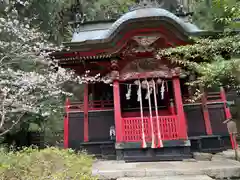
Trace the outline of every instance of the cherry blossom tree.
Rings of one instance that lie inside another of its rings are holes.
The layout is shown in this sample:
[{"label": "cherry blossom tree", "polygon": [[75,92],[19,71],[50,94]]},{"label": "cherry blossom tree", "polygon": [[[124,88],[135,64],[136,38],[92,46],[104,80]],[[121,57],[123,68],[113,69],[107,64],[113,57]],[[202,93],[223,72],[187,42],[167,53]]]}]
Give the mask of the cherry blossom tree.
[{"label": "cherry blossom tree", "polygon": [[[66,70],[58,66],[55,72],[57,64],[50,59],[49,55],[52,51],[61,50],[61,47],[54,47],[54,45],[45,40],[49,37],[46,34],[42,33],[35,27],[31,26],[31,19],[27,18],[19,21],[17,9],[9,9],[7,5],[5,11],[6,15],[0,18],[0,80],[1,78],[0,85],[0,136],[5,134],[15,127],[19,125],[24,115],[31,113],[32,114],[39,114],[44,117],[47,116],[61,108],[62,102],[62,97],[67,96],[71,96],[72,94],[64,90],[63,85],[67,82],[73,82],[81,84],[87,81],[91,81],[100,80],[99,75],[92,77],[88,77],[88,72],[83,76],[78,76],[72,71]],[[26,6],[29,4],[25,1],[22,5]]]}]

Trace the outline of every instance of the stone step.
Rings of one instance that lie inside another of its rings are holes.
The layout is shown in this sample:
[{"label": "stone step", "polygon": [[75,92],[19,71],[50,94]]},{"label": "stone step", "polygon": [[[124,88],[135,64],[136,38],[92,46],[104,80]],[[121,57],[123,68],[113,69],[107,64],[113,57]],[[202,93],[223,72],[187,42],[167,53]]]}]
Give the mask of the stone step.
[{"label": "stone step", "polygon": [[207,161],[185,162],[181,161],[165,162],[159,162],[137,163],[126,163],[123,161],[96,161],[93,166],[92,175],[96,176],[102,179],[108,180],[109,179],[115,179],[129,177],[127,178],[137,177],[141,178],[152,177],[156,177],[160,178],[176,176],[193,176],[206,175],[215,179],[231,178],[236,177],[240,177],[240,162],[224,159],[225,160],[213,161]]},{"label": "stone step", "polygon": [[152,156],[129,156],[131,157],[125,156],[124,158],[125,162],[129,163],[130,162],[148,162],[165,161],[183,161],[181,160],[192,158],[192,155],[190,154],[173,154],[175,155],[171,154],[162,154],[164,155]]},{"label": "stone step", "polygon": [[196,176],[174,176],[158,177],[133,177],[119,178],[116,180],[214,180],[210,177],[205,175],[198,175]]}]

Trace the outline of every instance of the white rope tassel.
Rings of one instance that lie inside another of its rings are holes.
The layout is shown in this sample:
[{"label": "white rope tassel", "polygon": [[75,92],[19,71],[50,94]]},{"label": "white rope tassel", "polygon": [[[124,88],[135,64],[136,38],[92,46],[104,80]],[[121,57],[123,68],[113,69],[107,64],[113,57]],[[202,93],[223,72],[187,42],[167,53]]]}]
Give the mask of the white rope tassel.
[{"label": "white rope tassel", "polygon": [[146,93],[145,100],[149,99],[150,95],[150,91],[147,91]]},{"label": "white rope tassel", "polygon": [[157,100],[156,91],[157,93],[155,86],[156,88],[154,80],[152,80],[153,84],[153,91],[154,95],[155,107],[156,116],[157,124],[157,129],[158,133],[157,131],[158,135],[158,146],[159,148],[163,147],[163,145],[161,137],[160,123],[159,123],[158,108]]},{"label": "white rope tassel", "polygon": [[[149,104],[149,108],[150,120],[151,125],[152,137],[152,143],[151,147],[154,148],[155,148],[155,139],[153,123],[152,115],[151,100],[150,95],[148,99]],[[149,94],[150,90],[149,83],[147,81],[147,91]]]},{"label": "white rope tassel", "polygon": [[149,87],[149,91],[147,91],[145,98],[146,100],[149,99],[152,93],[152,91],[153,89]]},{"label": "white rope tassel", "polygon": [[138,90],[138,97],[140,104],[141,121],[142,129],[142,148],[146,148],[147,146],[145,138],[144,125],[143,113],[142,98],[141,86],[141,82],[139,81],[138,80],[139,85]]},{"label": "white rope tassel", "polygon": [[137,92],[137,101],[140,102],[140,97],[141,96],[140,92],[141,94],[140,85]]},{"label": "white rope tassel", "polygon": [[161,98],[163,101],[164,97],[165,89],[165,85],[164,81],[162,81],[161,90]]},{"label": "white rope tassel", "polygon": [[129,84],[128,87],[128,91],[126,95],[126,99],[129,100],[130,100],[131,94],[131,84]]}]

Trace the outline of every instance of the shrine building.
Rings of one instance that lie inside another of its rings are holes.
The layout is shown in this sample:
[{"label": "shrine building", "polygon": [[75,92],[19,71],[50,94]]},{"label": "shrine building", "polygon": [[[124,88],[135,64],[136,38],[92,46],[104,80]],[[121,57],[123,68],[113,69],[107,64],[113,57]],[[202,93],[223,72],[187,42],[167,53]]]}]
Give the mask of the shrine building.
[{"label": "shrine building", "polygon": [[74,31],[71,42],[64,43],[66,49],[52,54],[61,67],[73,69],[79,76],[87,75],[100,81],[89,81],[84,84],[84,102],[72,102],[66,99],[66,114],[64,118],[64,147],[79,150],[84,149],[100,158],[124,160],[128,162],[139,161],[178,160],[192,157],[192,152],[218,152],[229,147],[229,137],[226,125],[222,122],[231,117],[225,94],[224,88],[220,87],[218,91],[213,92],[205,89],[201,99],[192,103],[189,102],[195,91],[184,84],[197,78],[195,72],[189,72],[179,65],[166,58],[156,58],[156,52],[162,49],[190,44],[190,36],[199,36],[205,32],[187,20],[186,14],[172,11],[178,5],[177,1],[164,1],[158,2],[151,0],[140,0],[136,5],[118,19],[92,22],[81,22],[77,21],[72,24]]}]

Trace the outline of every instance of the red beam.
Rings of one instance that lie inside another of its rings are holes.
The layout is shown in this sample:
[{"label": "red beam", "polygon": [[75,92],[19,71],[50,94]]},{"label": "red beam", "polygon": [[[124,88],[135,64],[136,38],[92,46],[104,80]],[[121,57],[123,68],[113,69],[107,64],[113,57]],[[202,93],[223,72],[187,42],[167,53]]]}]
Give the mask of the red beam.
[{"label": "red beam", "polygon": [[64,148],[68,148],[69,146],[69,140],[68,142],[69,138],[69,108],[70,102],[68,98],[67,97],[65,104],[65,112],[66,114],[64,118]]},{"label": "red beam", "polygon": [[225,91],[223,87],[220,87],[220,92],[221,100],[223,101],[224,105],[226,119],[228,119],[232,118],[231,114],[230,109],[227,104],[227,101]]},{"label": "red beam", "polygon": [[88,132],[88,127],[89,129],[88,124],[88,84],[85,84],[84,89],[84,142],[88,142],[89,141]]},{"label": "red beam", "polygon": [[187,139],[187,129],[186,127],[187,125],[184,112],[182,98],[181,92],[180,81],[178,77],[174,77],[173,80],[173,84],[175,99],[177,114],[179,122],[179,126],[178,130],[179,132],[180,138],[185,139]]},{"label": "red beam", "polygon": [[153,78],[157,78],[159,77],[169,79],[173,77],[174,76],[180,76],[178,75],[180,74],[171,72],[163,71],[154,71],[150,72],[129,72],[120,74],[119,80],[121,81],[132,80],[138,79]]},{"label": "red beam", "polygon": [[120,97],[120,90],[119,83],[116,79],[113,83],[114,102],[114,107],[115,123],[116,138],[116,142],[121,142],[122,140],[122,124],[121,119],[122,121],[121,114]]}]

